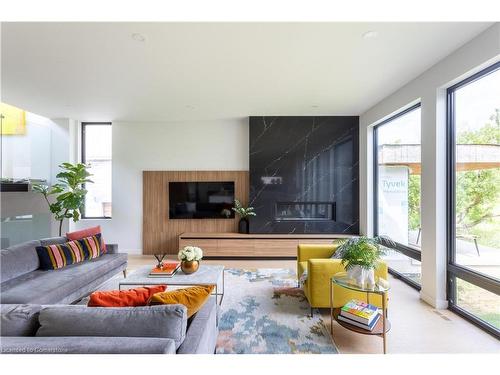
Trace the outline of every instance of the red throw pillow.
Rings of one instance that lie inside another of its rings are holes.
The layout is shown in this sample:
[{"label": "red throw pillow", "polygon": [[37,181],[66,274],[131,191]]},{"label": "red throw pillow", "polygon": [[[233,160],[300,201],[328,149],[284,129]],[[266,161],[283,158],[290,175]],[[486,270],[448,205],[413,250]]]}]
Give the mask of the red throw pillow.
[{"label": "red throw pillow", "polygon": [[146,306],[150,297],[156,293],[164,292],[166,289],[166,285],[157,285],[159,286],[147,287],[143,287],[127,290],[98,291],[91,294],[88,304],[89,307],[125,307]]},{"label": "red throw pillow", "polygon": [[[98,234],[101,234],[101,228],[100,226],[94,226],[96,227],[92,227],[81,230],[68,233],[66,233],[66,237],[70,240],[78,240],[82,239],[86,237],[94,236]],[[101,235],[101,249],[102,253],[106,253],[106,246],[103,239],[103,236]]]}]

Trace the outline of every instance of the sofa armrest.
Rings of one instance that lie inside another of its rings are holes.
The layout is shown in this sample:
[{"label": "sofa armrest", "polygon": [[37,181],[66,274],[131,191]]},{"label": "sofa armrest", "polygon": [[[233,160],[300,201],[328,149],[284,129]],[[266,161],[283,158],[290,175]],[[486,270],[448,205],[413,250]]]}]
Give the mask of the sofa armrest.
[{"label": "sofa armrest", "polygon": [[338,244],[332,244],[298,244],[298,252],[297,256],[298,262],[302,262],[311,259],[323,259],[330,258],[338,247]]},{"label": "sofa armrest", "polygon": [[114,254],[118,253],[118,244],[106,244],[106,253],[113,254]]},{"label": "sofa armrest", "polygon": [[179,354],[213,354],[215,350],[216,342],[218,334],[217,317],[217,310],[218,306],[215,297],[210,297],[203,306],[193,317],[188,327],[185,338],[177,352]]}]

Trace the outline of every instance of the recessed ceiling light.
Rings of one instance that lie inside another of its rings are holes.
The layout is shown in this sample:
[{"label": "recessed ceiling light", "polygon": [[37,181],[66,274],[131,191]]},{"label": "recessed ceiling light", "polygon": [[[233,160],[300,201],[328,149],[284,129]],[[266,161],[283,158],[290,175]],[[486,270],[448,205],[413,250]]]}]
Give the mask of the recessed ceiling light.
[{"label": "recessed ceiling light", "polygon": [[371,30],[362,34],[362,37],[365,39],[373,39],[378,37],[378,32],[376,31]]},{"label": "recessed ceiling light", "polygon": [[133,33],[131,36],[133,40],[140,42],[145,42],[146,39],[145,36],[139,33]]}]

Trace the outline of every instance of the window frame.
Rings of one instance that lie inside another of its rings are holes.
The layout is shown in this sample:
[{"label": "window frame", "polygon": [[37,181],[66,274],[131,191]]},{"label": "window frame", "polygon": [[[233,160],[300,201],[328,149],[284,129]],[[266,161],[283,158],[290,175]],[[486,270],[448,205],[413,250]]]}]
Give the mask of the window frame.
[{"label": "window frame", "polygon": [[[112,122],[82,122],[80,131],[81,143],[81,162],[86,164],[86,156],[85,152],[86,148],[86,143],[85,130],[87,126],[112,126]],[[112,219],[112,216],[86,216],[85,211],[85,201],[81,213],[81,219],[103,219],[108,220]],[[85,188],[85,184],[83,184],[83,188]]]},{"label": "window frame", "polygon": [[[379,176],[378,169],[378,136],[377,132],[380,127],[388,123],[417,109],[421,108],[421,102],[418,102],[401,111],[400,111],[377,124],[373,126],[373,207],[373,232],[375,236],[378,235],[378,180]],[[397,251],[408,257],[421,262],[421,250],[416,247],[410,246],[395,242],[396,245],[384,244],[384,246]],[[389,267],[389,273],[417,290],[421,290],[421,285],[412,280],[395,270]]]},{"label": "window frame", "polygon": [[455,104],[455,92],[459,89],[484,77],[500,69],[500,61],[499,61],[453,85],[447,88],[446,93],[447,100],[446,103],[446,151],[447,155],[446,166],[447,171],[446,178],[447,231],[446,235],[447,249],[447,290],[448,308],[469,321],[497,338],[500,338],[500,330],[457,305],[456,278],[462,279],[469,283],[498,295],[500,295],[500,281],[490,276],[475,271],[456,263],[456,226],[455,222],[456,216],[455,207],[456,167],[455,163],[456,159]]}]

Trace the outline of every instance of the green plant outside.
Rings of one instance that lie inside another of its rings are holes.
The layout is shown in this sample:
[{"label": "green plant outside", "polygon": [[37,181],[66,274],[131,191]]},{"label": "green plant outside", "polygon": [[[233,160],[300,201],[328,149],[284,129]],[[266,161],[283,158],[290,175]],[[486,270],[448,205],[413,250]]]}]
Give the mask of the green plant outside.
[{"label": "green plant outside", "polygon": [[[500,227],[499,223],[500,211],[498,204],[500,197],[500,168],[478,170],[456,171],[456,211],[457,233],[477,236],[478,242],[486,246],[499,247],[500,239]],[[473,131],[463,131],[457,135],[457,144],[485,145],[500,145],[500,109],[496,109],[489,121],[480,129]],[[410,175],[408,189],[409,230],[417,230],[421,227],[420,200],[421,184],[420,175]]]}]

